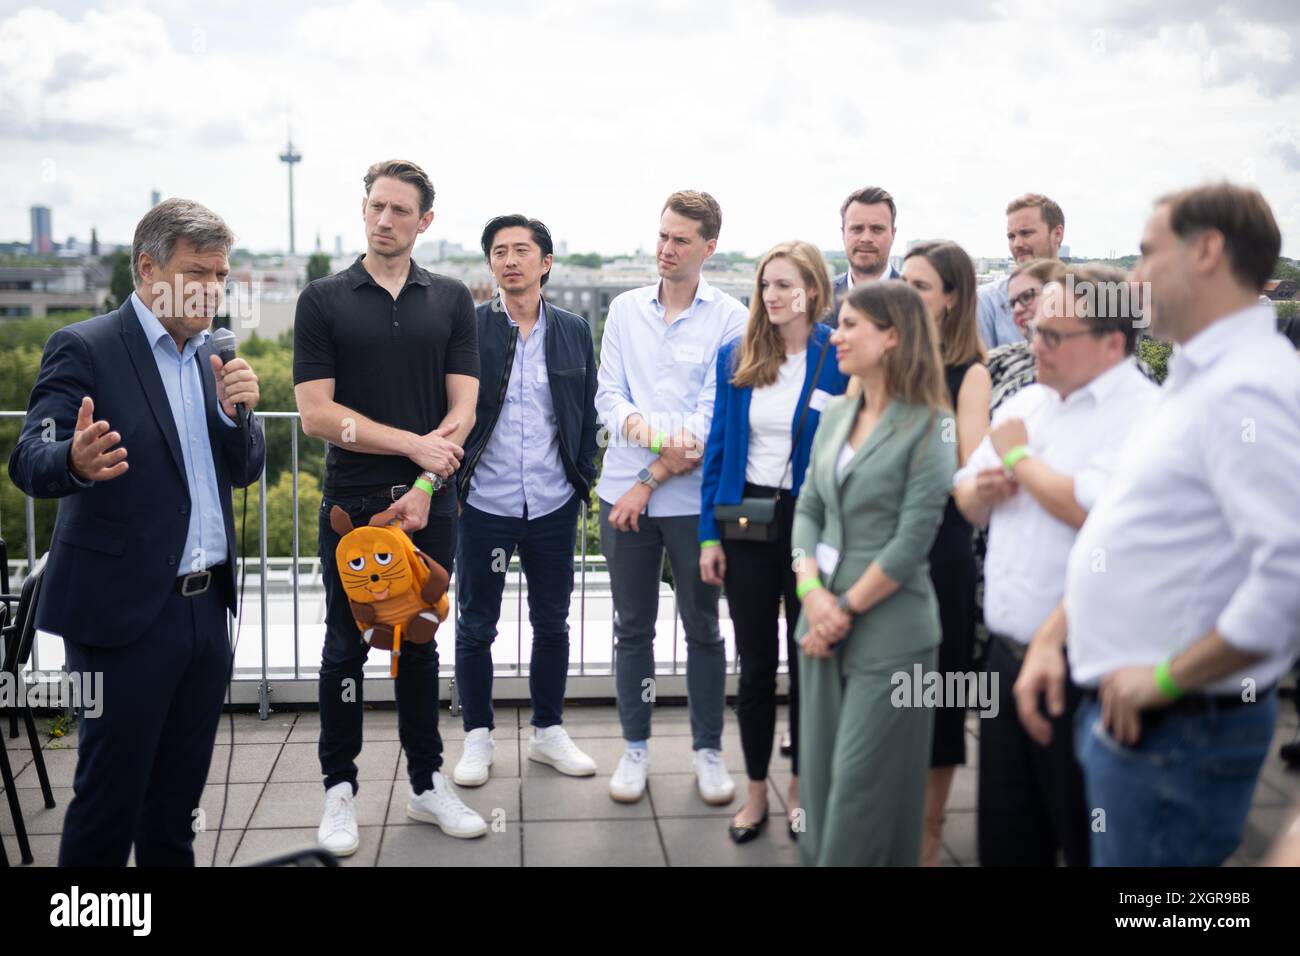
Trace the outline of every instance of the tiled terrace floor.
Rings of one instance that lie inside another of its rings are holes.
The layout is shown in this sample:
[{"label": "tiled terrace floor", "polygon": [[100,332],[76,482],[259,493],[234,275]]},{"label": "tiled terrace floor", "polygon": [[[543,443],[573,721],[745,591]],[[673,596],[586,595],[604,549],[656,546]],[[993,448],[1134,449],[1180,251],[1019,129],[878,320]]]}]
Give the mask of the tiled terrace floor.
[{"label": "tiled terrace floor", "polygon": [[[648,796],[630,807],[611,801],[606,788],[623,744],[614,707],[571,704],[566,711],[566,728],[599,765],[596,778],[574,779],[526,759],[529,710],[512,706],[497,708],[496,757],[491,779],[483,788],[459,788],[464,800],[494,826],[484,839],[456,840],[404,816],[408,788],[393,710],[367,710],[358,802],[361,848],[345,866],[529,865],[797,865],[797,847],[780,823],[789,776],[789,760],[773,755],[770,802],[773,818],[762,838],[738,848],[727,837],[727,817],[739,807],[746,786],[737,723],[728,708],[723,753],[737,786],[737,800],[729,807],[707,807],[695,793],[686,707],[661,704],[656,711]],[[324,799],[316,752],[320,719],[315,711],[273,713],[266,722],[251,714],[236,714],[234,758],[224,825],[219,825],[229,748],[229,722],[223,717],[203,804],[206,828],[195,841],[200,864],[240,865],[313,842]],[[63,813],[71,798],[76,735],[48,743],[43,750],[58,806],[45,810],[24,734],[18,741],[6,738],[37,866],[55,863]],[[1296,737],[1295,707],[1287,701],[1256,792],[1244,842],[1231,863],[1250,864],[1265,852],[1300,799],[1300,771],[1288,771],[1277,757],[1277,746]],[[957,770],[945,830],[944,864],[964,866],[975,864],[976,736],[979,718],[970,716],[968,766]],[[464,731],[444,710],[439,721],[446,741],[447,773],[460,756]],[[8,807],[0,800],[0,828],[12,864],[18,859]],[[777,729],[787,726],[783,707]]]}]

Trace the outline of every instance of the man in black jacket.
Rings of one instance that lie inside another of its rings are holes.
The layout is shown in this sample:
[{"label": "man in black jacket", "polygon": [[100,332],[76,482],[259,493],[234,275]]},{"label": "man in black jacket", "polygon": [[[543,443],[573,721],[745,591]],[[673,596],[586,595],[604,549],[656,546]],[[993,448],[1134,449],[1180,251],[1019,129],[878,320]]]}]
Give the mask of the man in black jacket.
[{"label": "man in black jacket", "polygon": [[462,510],[456,556],[460,608],[456,633],[456,672],[467,738],[452,779],[459,785],[476,786],[488,781],[493,750],[492,655],[508,562],[517,548],[527,582],[533,640],[530,670],[533,733],[528,742],[528,757],[575,777],[595,774],[595,761],[578,749],[561,726],[568,664],[568,613],[573,581],[573,557],[578,517],[595,476],[597,376],[591,329],[582,317],[547,304],[541,295],[553,261],[551,236],[543,223],[517,214],[493,218],[483,231],[482,246],[500,291],[498,297],[476,308],[481,371],[475,426],[466,443],[464,463],[457,476]]}]

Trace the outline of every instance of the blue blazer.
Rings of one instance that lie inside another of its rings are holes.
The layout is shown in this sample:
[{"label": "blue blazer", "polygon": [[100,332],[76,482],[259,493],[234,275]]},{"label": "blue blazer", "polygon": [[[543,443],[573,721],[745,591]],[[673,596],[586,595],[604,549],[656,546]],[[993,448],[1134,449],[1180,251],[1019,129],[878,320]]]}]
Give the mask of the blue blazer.
[{"label": "blue blazer", "polygon": [[[738,388],[732,385],[733,364],[738,358],[742,337],[727,343],[720,349],[717,360],[716,395],[710,432],[703,461],[699,538],[701,542],[720,539],[713,506],[739,504],[743,497],[749,445],[749,415],[753,388]],[[816,323],[807,352],[807,368],[799,402],[792,411],[791,426],[792,441],[797,427],[799,410],[814,388],[835,396],[844,394],[849,377],[839,371],[833,348],[828,343],[833,330],[825,323]],[[810,451],[821,413],[810,405],[808,415],[791,463],[792,494],[797,498],[808,464]],[[823,348],[829,350],[817,381],[811,380]]]},{"label": "blue blazer", "polygon": [[[119,310],[58,329],[48,340],[21,433],[8,463],[13,484],[34,498],[60,498],[35,625],[77,643],[106,648],[125,646],[140,636],[159,616],[188,557],[184,553],[191,503],[176,426],[151,347],[129,300]],[[230,556],[237,556],[230,487],[250,485],[260,476],[265,458],[264,431],[253,415],[244,429],[227,426],[218,418],[210,343],[198,349],[197,358],[203,381],[208,428]],[[94,420],[106,419],[128,452],[129,470],[117,478],[82,488],[69,472],[69,451],[79,406],[85,394],[94,400]],[[235,612],[234,561],[228,560],[215,571],[212,586],[219,587],[228,607]],[[45,421],[53,422],[53,435],[46,436]]]}]

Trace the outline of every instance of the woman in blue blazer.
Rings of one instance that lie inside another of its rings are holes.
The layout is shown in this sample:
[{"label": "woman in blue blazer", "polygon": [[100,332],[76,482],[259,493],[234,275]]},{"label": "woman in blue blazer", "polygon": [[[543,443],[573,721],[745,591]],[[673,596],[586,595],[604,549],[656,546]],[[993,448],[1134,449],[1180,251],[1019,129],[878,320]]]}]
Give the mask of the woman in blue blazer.
[{"label": "woman in blue blazer", "polygon": [[[844,392],[848,377],[839,371],[829,343],[831,327],[816,321],[832,304],[829,270],[818,249],[807,242],[791,242],[776,246],[760,260],[746,333],[719,350],[714,414],[704,457],[700,527],[700,574],[705,583],[725,586],[740,662],[737,710],[749,784],[748,800],[731,822],[730,836],[740,844],[759,835],[767,819],[767,779],[776,721],[776,683],[779,653],[779,614],[784,600],[790,681],[792,740],[797,741],[797,651],[792,640],[800,609],[790,555],[794,505],[806,470],[814,433],[827,400]],[[714,508],[741,504],[743,498],[776,500],[770,540],[724,540]],[[798,804],[797,749],[792,749],[792,776],[787,803],[793,814]]]}]

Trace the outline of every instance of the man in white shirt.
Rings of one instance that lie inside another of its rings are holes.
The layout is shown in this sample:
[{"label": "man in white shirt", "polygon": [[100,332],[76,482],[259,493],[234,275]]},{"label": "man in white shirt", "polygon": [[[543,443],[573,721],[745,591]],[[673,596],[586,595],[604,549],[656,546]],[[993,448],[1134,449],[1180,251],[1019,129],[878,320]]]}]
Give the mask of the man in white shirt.
[{"label": "man in white shirt", "polygon": [[1018,719],[1012,692],[1030,638],[1061,599],[1067,559],[1077,531],[1113,473],[1120,446],[1134,422],[1145,415],[1159,391],[1134,365],[1137,303],[1122,271],[1083,267],[1044,287],[1030,335],[1039,381],[1021,390],[997,410],[991,431],[954,478],[954,498],[967,519],[989,528],[985,575],[984,617],[991,636],[988,665],[999,700],[997,712],[980,721],[978,847],[981,866],[1054,866],[1061,851],[1068,866],[1088,865],[1088,822],[1082,775],[1071,746],[1067,722],[1078,702],[1077,689],[1068,688],[1066,713],[1058,717],[1052,742],[1044,747],[1028,737]]},{"label": "man in white shirt", "polygon": [[596,494],[600,499],[601,545],[610,575],[614,614],[616,692],[626,748],[608,786],[615,801],[636,802],[644,793],[649,764],[648,744],[655,693],[654,643],[663,556],[666,549],[686,640],[686,674],[697,785],[705,802],[724,805],[734,798],[734,784],[721,759],[721,744],[725,699],[725,651],[718,627],[719,588],[700,580],[698,532],[703,444],[709,433],[716,390],[716,358],[721,345],[743,333],[749,313],[740,302],[708,284],[701,276],[702,265],[715,251],[722,217],[717,202],[707,193],[685,191],[672,194],[662,209],[657,247],[659,283],[620,294],[610,305],[601,345],[596,410],[609,441]]},{"label": "man in white shirt", "polygon": [[1300,362],[1256,297],[1276,265],[1281,233],[1260,192],[1224,183],[1185,191],[1159,199],[1145,229],[1136,277],[1151,288],[1152,335],[1175,342],[1168,381],[1152,414],[1131,432],[1113,479],[1076,541],[1069,563],[1064,601],[1035,637],[1016,689],[1017,704],[1028,731],[1040,740],[1050,731],[1037,706],[1045,694],[1049,714],[1061,713],[1066,635],[1073,678],[1089,692],[1073,729],[1092,816],[1091,854],[1094,865],[1221,865],[1236,849],[1277,718],[1276,682],[1292,664],[1300,641],[1300,514],[1293,492],[1300,469]]}]

